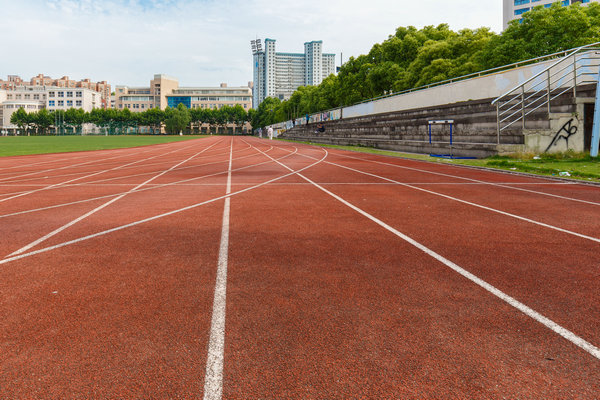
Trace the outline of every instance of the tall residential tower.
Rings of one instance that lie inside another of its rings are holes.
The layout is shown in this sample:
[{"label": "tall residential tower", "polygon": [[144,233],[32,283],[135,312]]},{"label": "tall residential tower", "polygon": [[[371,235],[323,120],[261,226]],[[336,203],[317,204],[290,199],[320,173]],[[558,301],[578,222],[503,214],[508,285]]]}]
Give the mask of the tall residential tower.
[{"label": "tall residential tower", "polygon": [[264,50],[260,39],[251,41],[253,56],[253,77],[254,81],[253,102],[253,107],[257,108],[266,97],[275,97],[282,100],[289,99],[294,91],[301,86],[318,85],[328,76],[335,73],[335,54],[323,53],[322,41],[313,41],[304,43],[304,53],[279,53],[275,51],[275,40],[267,38],[264,42]]},{"label": "tall residential tower", "polygon": [[[503,29],[507,29],[509,21],[516,19],[520,19],[524,13],[528,11],[532,8],[538,6],[550,7],[554,3],[560,0],[503,0]],[[560,2],[564,7],[578,2],[584,4],[584,5],[591,2],[596,2],[599,0],[561,0]]]}]

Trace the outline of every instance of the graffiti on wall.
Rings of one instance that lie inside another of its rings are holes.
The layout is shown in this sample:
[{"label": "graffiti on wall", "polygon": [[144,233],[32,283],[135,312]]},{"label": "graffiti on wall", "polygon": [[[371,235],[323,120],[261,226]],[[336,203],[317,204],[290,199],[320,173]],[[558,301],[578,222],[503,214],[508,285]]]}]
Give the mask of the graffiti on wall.
[{"label": "graffiti on wall", "polygon": [[560,141],[564,139],[566,143],[566,148],[569,149],[569,138],[577,133],[578,129],[578,125],[573,125],[573,118],[572,118],[564,124],[558,131],[551,142],[548,146],[544,152],[548,152],[553,146],[557,146]]}]

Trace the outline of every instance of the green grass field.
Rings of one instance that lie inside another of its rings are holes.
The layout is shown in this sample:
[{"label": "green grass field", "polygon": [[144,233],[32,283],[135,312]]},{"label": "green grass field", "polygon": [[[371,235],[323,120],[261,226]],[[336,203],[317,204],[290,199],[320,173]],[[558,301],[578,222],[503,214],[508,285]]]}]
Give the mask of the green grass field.
[{"label": "green grass field", "polygon": [[117,136],[16,136],[0,137],[0,157],[8,156],[38,154],[69,152],[110,149],[135,147],[200,138],[207,136],[191,135],[182,136],[168,135],[145,136],[139,135],[121,135]]},{"label": "green grass field", "polygon": [[485,159],[464,160],[458,159],[446,159],[420,154],[406,153],[354,146],[343,146],[308,143],[313,145],[376,154],[450,164],[475,166],[541,175],[582,180],[590,182],[600,182],[600,157],[591,158],[588,154],[571,152],[555,154],[545,154],[538,156],[531,154],[492,157]]}]

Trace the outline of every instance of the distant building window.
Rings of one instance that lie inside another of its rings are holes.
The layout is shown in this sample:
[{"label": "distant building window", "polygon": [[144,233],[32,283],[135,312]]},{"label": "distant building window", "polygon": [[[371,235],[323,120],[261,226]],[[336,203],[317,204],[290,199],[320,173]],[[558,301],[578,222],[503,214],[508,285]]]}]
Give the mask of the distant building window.
[{"label": "distant building window", "polygon": [[55,97],[55,92],[51,91],[48,93],[49,98],[50,97]]},{"label": "distant building window", "polygon": [[58,102],[58,106],[64,106],[64,101],[60,100]]},{"label": "distant building window", "polygon": [[64,97],[64,92],[60,91],[62,92],[58,92],[57,95],[59,97]]},{"label": "distant building window", "polygon": [[68,107],[72,107],[73,105],[73,101],[71,100],[67,100],[67,105]]},{"label": "distant building window", "polygon": [[39,98],[39,94],[34,94],[34,98],[35,100],[39,100],[40,96]]},{"label": "distant building window", "polygon": [[70,92],[66,92],[66,97],[73,97],[73,92],[69,91]]},{"label": "distant building window", "polygon": [[55,105],[55,100],[49,100],[49,105],[50,107],[54,107]]},{"label": "distant building window", "polygon": [[14,97],[13,96],[12,94],[8,94],[7,97],[8,100],[10,100]]},{"label": "distant building window", "polygon": [[82,101],[81,100],[77,100],[76,102],[76,106],[79,107],[83,106],[82,105]]},{"label": "distant building window", "polygon": [[77,91],[76,93],[76,97],[80,98],[82,97],[82,93],[81,91]]},{"label": "distant building window", "polygon": [[16,94],[15,99],[21,99],[21,94]]},{"label": "distant building window", "polygon": [[520,15],[530,10],[530,8],[521,8],[523,9],[518,9],[514,11],[514,15]]}]

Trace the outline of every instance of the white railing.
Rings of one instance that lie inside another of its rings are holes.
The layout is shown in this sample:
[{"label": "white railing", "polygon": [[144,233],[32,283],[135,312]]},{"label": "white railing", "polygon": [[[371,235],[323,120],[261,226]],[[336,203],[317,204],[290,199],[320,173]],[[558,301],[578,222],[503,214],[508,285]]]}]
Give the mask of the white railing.
[{"label": "white railing", "polygon": [[517,86],[506,92],[491,102],[496,105],[497,119],[497,142],[500,143],[500,135],[502,131],[520,122],[521,129],[525,129],[527,116],[543,107],[550,115],[552,101],[565,93],[572,91],[574,98],[577,94],[577,86],[588,84],[597,83],[598,71],[600,64],[600,42],[574,49],[546,68]]}]

